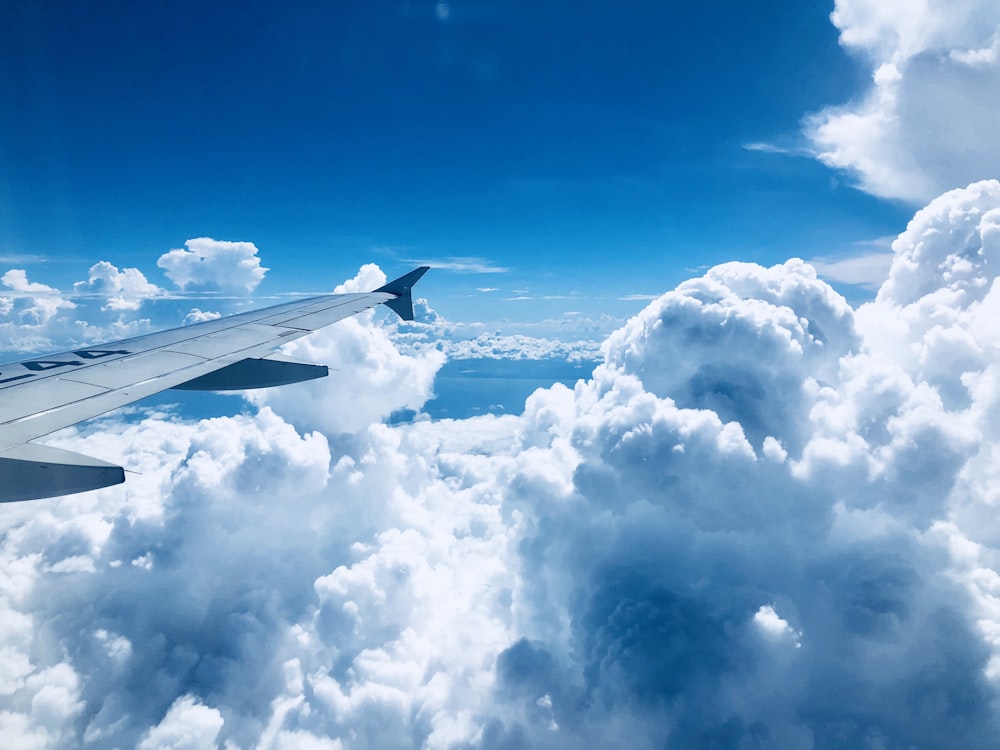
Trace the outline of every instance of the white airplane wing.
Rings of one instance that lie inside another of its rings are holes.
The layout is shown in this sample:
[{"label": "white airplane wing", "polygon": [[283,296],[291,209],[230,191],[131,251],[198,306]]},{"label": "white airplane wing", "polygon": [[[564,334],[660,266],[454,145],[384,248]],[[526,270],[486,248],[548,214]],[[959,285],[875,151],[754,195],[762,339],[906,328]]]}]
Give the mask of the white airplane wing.
[{"label": "white airplane wing", "polygon": [[175,329],[0,366],[0,503],[75,493],[125,482],[123,467],[30,441],[59,429],[102,414],[167,389],[234,390],[282,385],[327,376],[327,366],[297,362],[273,353],[285,343],[383,303],[407,321],[413,318],[411,288],[427,270],[425,265],[369,293],[323,295]]}]

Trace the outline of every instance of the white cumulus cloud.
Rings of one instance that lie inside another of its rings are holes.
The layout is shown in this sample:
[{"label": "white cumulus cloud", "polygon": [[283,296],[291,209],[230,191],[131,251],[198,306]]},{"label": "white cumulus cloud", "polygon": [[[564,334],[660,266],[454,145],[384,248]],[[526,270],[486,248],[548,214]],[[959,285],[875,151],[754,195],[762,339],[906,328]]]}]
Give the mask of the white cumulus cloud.
[{"label": "white cumulus cloud", "polygon": [[137,268],[120,269],[107,261],[101,261],[90,267],[87,281],[74,283],[74,288],[77,293],[93,293],[106,297],[106,310],[138,310],[143,300],[164,294],[164,290],[147,280],[144,274]]},{"label": "white cumulus cloud", "polygon": [[0,283],[11,292],[6,294],[0,289],[0,332],[4,333],[5,349],[17,351],[28,351],[44,349],[51,344],[50,336],[53,328],[65,324],[64,313],[76,308],[75,304],[54,288],[41,283],[29,281],[24,269],[10,269],[0,276]]},{"label": "white cumulus cloud", "polygon": [[[283,347],[283,353],[301,360],[325,364],[331,368],[330,377],[291,386],[249,393],[248,398],[255,404],[268,405],[293,419],[297,424],[331,432],[356,432],[403,409],[418,410],[431,396],[435,375],[446,359],[440,351],[426,349],[411,356],[400,352],[390,339],[389,328],[372,324],[376,311],[366,311]],[[385,276],[377,266],[368,263],[354,278],[334,288],[336,294],[374,290],[386,283]]]},{"label": "white cumulus cloud", "polygon": [[837,0],[831,19],[840,31],[840,44],[872,67],[872,86],[855,101],[823,110],[807,118],[806,131],[820,160],[832,167],[846,170],[855,176],[861,188],[878,196],[922,202],[947,189],[960,187],[971,181],[995,176],[1000,170],[995,141],[995,124],[1000,108],[1000,5],[990,0],[928,0],[921,2],[870,0]]},{"label": "white cumulus cloud", "polygon": [[170,250],[158,259],[157,264],[181,290],[203,290],[237,294],[247,294],[253,291],[263,279],[268,269],[261,266],[257,247],[251,242],[222,241],[204,237],[188,240],[183,248]]}]

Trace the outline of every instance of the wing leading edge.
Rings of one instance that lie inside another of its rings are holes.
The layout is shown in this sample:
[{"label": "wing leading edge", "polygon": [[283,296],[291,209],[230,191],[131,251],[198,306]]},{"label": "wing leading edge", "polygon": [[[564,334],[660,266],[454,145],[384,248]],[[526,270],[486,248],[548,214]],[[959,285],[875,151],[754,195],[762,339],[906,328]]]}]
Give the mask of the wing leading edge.
[{"label": "wing leading edge", "polygon": [[29,441],[171,388],[190,390],[225,390],[275,386],[327,376],[326,366],[295,361],[274,352],[281,345],[383,303],[405,320],[413,320],[411,288],[428,269],[425,265],[368,293],[322,295],[202,323],[16,363],[0,366],[0,503],[75,493],[125,482],[123,467]]}]

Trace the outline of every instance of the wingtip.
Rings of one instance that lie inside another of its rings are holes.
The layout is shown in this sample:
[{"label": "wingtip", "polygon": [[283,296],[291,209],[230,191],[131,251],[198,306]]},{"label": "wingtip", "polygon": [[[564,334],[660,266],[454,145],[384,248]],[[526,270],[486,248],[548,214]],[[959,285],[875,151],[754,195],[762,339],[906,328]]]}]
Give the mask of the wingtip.
[{"label": "wingtip", "polygon": [[384,304],[395,312],[403,321],[412,321],[414,318],[411,289],[428,270],[430,266],[420,266],[412,271],[386,284],[375,291],[396,295],[394,299],[385,301]]},{"label": "wingtip", "polygon": [[399,295],[406,294],[422,277],[430,268],[429,266],[421,266],[389,282],[374,291],[379,292],[384,292]]}]

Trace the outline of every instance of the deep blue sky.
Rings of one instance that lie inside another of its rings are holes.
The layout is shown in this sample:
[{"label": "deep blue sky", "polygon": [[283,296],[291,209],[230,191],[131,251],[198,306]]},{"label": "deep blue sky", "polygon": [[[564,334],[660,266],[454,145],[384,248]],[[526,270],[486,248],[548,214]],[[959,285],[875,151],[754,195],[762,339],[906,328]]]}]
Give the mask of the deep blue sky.
[{"label": "deep blue sky", "polygon": [[[618,295],[662,292],[704,266],[733,258],[768,263],[848,251],[852,244],[899,232],[913,210],[863,195],[811,158],[750,151],[743,145],[760,141],[795,148],[802,116],[858,94],[866,71],[843,53],[828,17],[833,4],[781,2],[456,2],[299,3],[273,4],[178,2],[5,2],[0,5],[0,256],[40,256],[60,263],[3,263],[28,269],[31,279],[66,288],[99,259],[138,268],[163,285],[155,259],[193,236],[254,241],[271,272],[260,292],[323,289],[373,260],[391,274],[419,261],[474,256],[511,271],[488,275],[432,274],[422,286],[436,308],[455,319],[533,319],[570,309],[623,314]],[[539,305],[503,302],[503,294],[513,290],[581,297]],[[467,296],[483,285],[503,290],[484,299]]]}]

